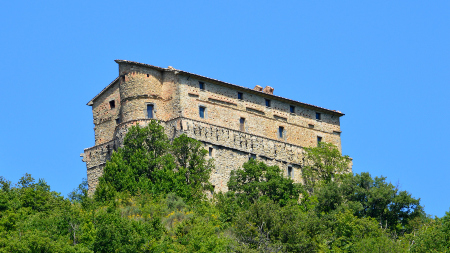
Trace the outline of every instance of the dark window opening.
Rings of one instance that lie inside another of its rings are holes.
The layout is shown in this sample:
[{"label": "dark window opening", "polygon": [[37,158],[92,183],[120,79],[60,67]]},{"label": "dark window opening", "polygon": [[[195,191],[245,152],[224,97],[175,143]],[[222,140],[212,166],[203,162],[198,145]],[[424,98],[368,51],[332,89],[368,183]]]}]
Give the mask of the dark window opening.
[{"label": "dark window opening", "polygon": [[322,141],[322,137],[318,136],[317,139],[317,145],[319,146]]},{"label": "dark window opening", "polygon": [[292,178],[293,176],[293,170],[292,166],[288,166],[288,172],[287,170],[288,174],[288,177]]},{"label": "dark window opening", "polygon": [[245,131],[245,118],[240,118],[240,131]]},{"label": "dark window opening", "polygon": [[206,108],[201,106],[199,108],[199,114],[200,118],[205,118],[205,112]]},{"label": "dark window opening", "polygon": [[316,120],[321,120],[321,113],[316,113]]},{"label": "dark window opening", "polygon": [[152,119],[153,117],[153,112],[154,106],[152,104],[148,104],[147,107],[147,118]]},{"label": "dark window opening", "polygon": [[120,124],[121,123],[120,118],[116,118],[115,122],[116,120],[116,124]]},{"label": "dark window opening", "polygon": [[125,76],[124,74],[122,77],[122,81],[125,82],[126,81]]},{"label": "dark window opening", "polygon": [[115,107],[115,100],[111,100],[110,102],[109,100],[110,109],[114,109]]},{"label": "dark window opening", "polygon": [[265,99],[265,103],[266,107],[271,107],[271,100],[267,99]]},{"label": "dark window opening", "polygon": [[209,157],[212,157],[213,149],[212,147],[209,147]]},{"label": "dark window opening", "polygon": [[295,106],[290,105],[292,106],[290,106],[290,111],[291,113],[295,113]]},{"label": "dark window opening", "polygon": [[238,99],[242,100],[243,98],[243,93],[239,92],[238,93]]},{"label": "dark window opening", "polygon": [[281,127],[280,125],[279,129],[278,133],[279,131],[279,137],[282,138],[283,138],[284,127]]},{"label": "dark window opening", "polygon": [[199,82],[199,86],[200,90],[204,90],[205,89],[204,84],[204,82]]}]

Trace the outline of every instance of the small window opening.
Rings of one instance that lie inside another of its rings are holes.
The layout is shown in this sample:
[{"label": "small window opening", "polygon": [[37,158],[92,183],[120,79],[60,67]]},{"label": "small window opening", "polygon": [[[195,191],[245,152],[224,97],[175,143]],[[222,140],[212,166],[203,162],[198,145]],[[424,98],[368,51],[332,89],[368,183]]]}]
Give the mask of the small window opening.
[{"label": "small window opening", "polygon": [[238,99],[241,100],[243,99],[243,93],[239,92],[238,93]]},{"label": "small window opening", "polygon": [[213,153],[213,148],[211,147],[209,147],[209,157],[212,157]]},{"label": "small window opening", "polygon": [[321,113],[316,113],[316,120],[321,120]]},{"label": "small window opening", "polygon": [[254,159],[252,160],[256,160],[256,154],[250,154],[249,160]]},{"label": "small window opening", "polygon": [[115,107],[115,100],[111,100],[110,102],[109,100],[110,109],[114,109]]},{"label": "small window opening", "polygon": [[278,131],[280,139],[281,138],[283,138],[284,127],[280,126]]},{"label": "small window opening", "polygon": [[149,74],[147,74],[147,77],[149,77]]},{"label": "small window opening", "polygon": [[271,107],[271,100],[267,99],[265,99],[265,103],[266,107]]},{"label": "small window opening", "polygon": [[121,123],[120,118],[116,118],[116,120],[115,118],[116,124],[120,124]]},{"label": "small window opening", "polygon": [[152,119],[153,117],[153,112],[154,106],[152,104],[148,104],[147,107],[147,118]]},{"label": "small window opening", "polygon": [[317,137],[317,145],[319,146],[322,141],[322,137],[318,136]]},{"label": "small window opening", "polygon": [[288,166],[288,171],[287,169],[288,175],[288,177],[291,178],[293,177],[293,170],[292,166]]},{"label": "small window opening", "polygon": [[240,118],[240,131],[245,131],[245,118]]},{"label": "small window opening", "polygon": [[206,108],[202,106],[200,106],[199,109],[199,114],[200,118],[205,118],[205,112]]},{"label": "small window opening", "polygon": [[292,106],[291,104],[290,109],[290,113],[295,113],[295,106]]},{"label": "small window opening", "polygon": [[205,87],[204,82],[199,82],[199,86],[200,90],[204,90],[205,89],[204,85]]},{"label": "small window opening", "polygon": [[125,82],[126,80],[125,75],[122,76],[122,81]]}]

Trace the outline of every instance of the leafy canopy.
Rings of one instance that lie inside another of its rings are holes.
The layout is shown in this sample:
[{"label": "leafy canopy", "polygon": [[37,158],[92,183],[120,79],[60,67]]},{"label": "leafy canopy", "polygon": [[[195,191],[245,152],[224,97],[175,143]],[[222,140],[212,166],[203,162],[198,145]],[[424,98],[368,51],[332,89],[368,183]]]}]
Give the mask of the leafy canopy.
[{"label": "leafy canopy", "polygon": [[152,193],[158,195],[173,192],[189,201],[195,201],[203,198],[205,190],[211,190],[212,187],[209,181],[210,174],[213,167],[213,161],[205,159],[207,151],[202,148],[201,142],[188,137],[184,134],[176,138],[170,143],[164,132],[164,128],[153,119],[147,126],[143,127],[137,125],[130,128],[124,140],[123,147],[118,149],[118,151],[113,153],[110,160],[106,163],[103,176],[99,180],[99,184],[95,193],[96,200],[109,200],[115,197],[115,192],[128,191],[132,196],[141,193]]},{"label": "leafy canopy", "polygon": [[251,158],[248,162],[244,163],[243,168],[231,172],[230,178],[228,185],[229,190],[236,195],[241,205],[246,205],[250,203],[253,203],[260,198],[267,198],[277,202],[282,206],[286,205],[290,202],[297,202],[302,189],[300,184],[296,183],[290,178],[283,176],[281,169],[277,166],[268,166],[262,162],[258,162]]},{"label": "leafy canopy", "polygon": [[336,146],[330,143],[320,142],[317,147],[309,147],[304,148],[306,152],[304,158],[304,164],[302,171],[302,176],[305,184],[310,190],[314,190],[314,186],[319,183],[319,184],[324,183],[326,184],[336,179],[337,176],[343,174],[348,173],[350,169],[349,165],[351,161],[350,156],[342,156],[340,152]]}]

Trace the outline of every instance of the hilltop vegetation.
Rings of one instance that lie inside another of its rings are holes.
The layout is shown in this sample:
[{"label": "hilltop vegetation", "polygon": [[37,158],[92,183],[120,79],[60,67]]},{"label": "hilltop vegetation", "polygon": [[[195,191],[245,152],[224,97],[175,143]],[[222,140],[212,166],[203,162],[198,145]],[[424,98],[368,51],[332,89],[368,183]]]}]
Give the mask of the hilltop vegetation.
[{"label": "hilltop vegetation", "polygon": [[368,173],[354,174],[345,172],[349,158],[341,156],[335,147],[330,144],[308,149],[303,173],[305,182],[299,184],[284,176],[280,168],[250,159],[240,170],[232,172],[228,186],[230,191],[226,193],[217,193],[208,198],[213,189],[208,180],[213,167],[213,161],[205,158],[206,152],[200,143],[183,135],[169,142],[161,126],[155,121],[145,127],[133,126],[125,138],[123,147],[113,154],[111,160],[107,163],[94,196],[87,196],[87,182],[83,181],[67,198],[50,190],[50,186],[41,178],[37,183],[28,173],[15,185],[0,176],[0,252],[446,252],[450,251],[450,211],[442,218],[430,218],[424,212],[419,200],[413,197],[406,191],[401,191],[382,177],[373,177]]}]

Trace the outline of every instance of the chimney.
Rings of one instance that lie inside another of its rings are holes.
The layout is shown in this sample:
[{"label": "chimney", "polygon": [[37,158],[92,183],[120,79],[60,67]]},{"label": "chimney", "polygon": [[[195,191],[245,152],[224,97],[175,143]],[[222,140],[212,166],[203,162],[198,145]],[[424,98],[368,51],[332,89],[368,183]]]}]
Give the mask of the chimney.
[{"label": "chimney", "polygon": [[273,95],[274,88],[270,87],[271,86],[266,86],[263,90],[264,93],[271,94]]},{"label": "chimney", "polygon": [[263,91],[263,88],[261,86],[257,85],[254,87],[255,92],[256,91]]}]

